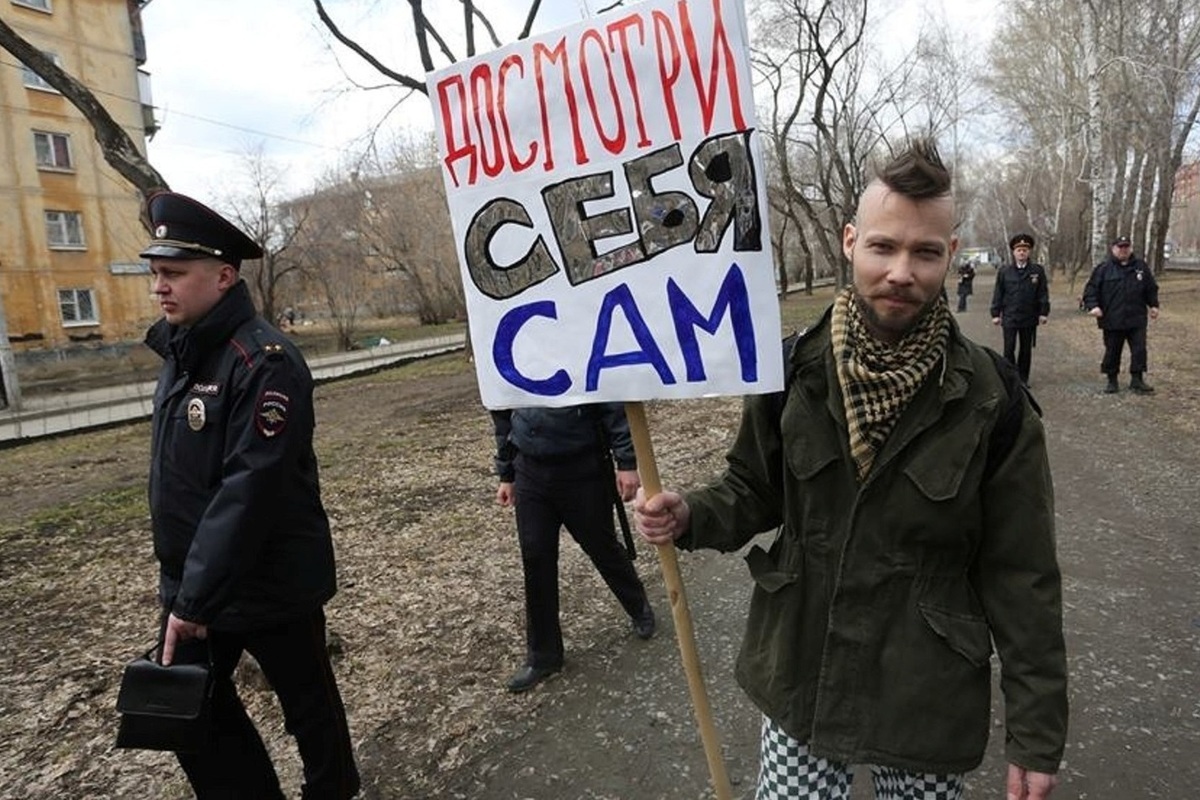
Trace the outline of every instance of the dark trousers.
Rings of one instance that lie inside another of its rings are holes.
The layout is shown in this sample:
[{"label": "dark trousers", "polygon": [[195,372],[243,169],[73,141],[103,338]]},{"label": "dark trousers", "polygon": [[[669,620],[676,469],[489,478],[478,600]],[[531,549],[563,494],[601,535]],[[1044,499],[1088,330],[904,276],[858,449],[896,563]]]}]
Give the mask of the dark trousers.
[{"label": "dark trousers", "polygon": [[611,473],[602,468],[598,454],[586,454],[569,461],[545,461],[520,454],[515,461],[516,520],[524,574],[527,653],[527,664],[541,668],[558,668],[563,664],[564,649],[559,617],[558,559],[561,527],[565,527],[588,556],[627,614],[633,616],[640,614],[648,602],[645,589],[628,556],[616,537],[613,519],[614,492]]},{"label": "dark trousers", "polygon": [[1101,366],[1101,371],[1114,379],[1120,373],[1122,350],[1125,342],[1129,342],[1130,356],[1130,374],[1140,375],[1146,371],[1147,363],[1147,328],[1143,327],[1111,330],[1106,329],[1102,330],[1105,351]]},{"label": "dark trousers", "polygon": [[[199,800],[266,800],[285,797],[265,745],[242,704],[231,676],[244,650],[256,659],[282,706],[286,730],[296,739],[305,772],[302,798],[345,799],[355,796],[360,784],[344,710],[326,650],[324,613],[319,608],[315,613],[287,623],[245,633],[209,630],[214,676],[210,747],[197,753],[178,753],[178,758]],[[205,658],[204,643],[192,640],[181,648],[179,660],[196,661]]]},{"label": "dark trousers", "polygon": [[1008,327],[1003,327],[1004,358],[1016,366],[1021,380],[1028,385],[1031,367],[1032,351],[1036,341],[1036,325],[1031,327],[1012,328]]}]

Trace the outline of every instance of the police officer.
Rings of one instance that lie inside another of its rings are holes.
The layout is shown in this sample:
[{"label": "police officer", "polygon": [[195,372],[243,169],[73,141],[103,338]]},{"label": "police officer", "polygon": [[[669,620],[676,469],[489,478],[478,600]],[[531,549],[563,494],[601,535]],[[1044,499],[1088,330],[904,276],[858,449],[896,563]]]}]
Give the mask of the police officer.
[{"label": "police officer", "polygon": [[343,707],[326,649],[323,606],[335,593],[335,565],[329,525],[319,494],[317,465],[312,442],[314,423],[312,376],[296,347],[257,313],[239,270],[242,260],[262,257],[260,246],[218,214],[187,196],[163,191],[147,200],[154,238],[140,256],[150,259],[154,293],[164,316],[148,332],[145,343],[164,358],[154,401],[149,497],[163,616],[162,662],[212,660],[214,679],[210,734],[205,749],[176,754],[198,798],[283,798],[271,759],[231,680],[244,650],[254,657],[280,701],[287,731],[296,738],[303,764],[305,798],[351,798],[360,785]]},{"label": "police officer", "polygon": [[1148,319],[1157,319],[1159,306],[1157,282],[1145,262],[1133,254],[1131,240],[1127,235],[1115,237],[1110,246],[1110,257],[1095,267],[1085,287],[1082,306],[1095,318],[1102,331],[1105,350],[1100,369],[1108,377],[1104,393],[1117,393],[1121,356],[1125,342],[1129,342],[1130,356],[1131,391],[1138,394],[1150,394],[1155,390],[1143,380],[1147,364],[1147,333]]},{"label": "police officer", "polygon": [[1036,241],[1029,233],[1019,233],[1011,238],[1009,243],[1013,258],[1012,262],[1001,267],[997,274],[991,304],[992,323],[1003,327],[1003,352],[1005,359],[1016,366],[1022,382],[1028,386],[1031,367],[1032,350],[1036,345],[1037,326],[1047,322],[1050,306],[1047,277],[1044,267],[1029,260]]},{"label": "police officer", "polygon": [[630,619],[633,631],[641,640],[653,637],[657,623],[643,584],[616,538],[612,511],[615,492],[622,502],[632,500],[640,484],[630,429],[621,403],[604,403],[562,408],[523,408],[491,412],[496,442],[497,503],[506,507],[514,506],[525,585],[526,660],[506,684],[512,693],[528,691],[563,668],[564,647],[559,618],[558,564],[560,531],[564,526],[592,561]]}]

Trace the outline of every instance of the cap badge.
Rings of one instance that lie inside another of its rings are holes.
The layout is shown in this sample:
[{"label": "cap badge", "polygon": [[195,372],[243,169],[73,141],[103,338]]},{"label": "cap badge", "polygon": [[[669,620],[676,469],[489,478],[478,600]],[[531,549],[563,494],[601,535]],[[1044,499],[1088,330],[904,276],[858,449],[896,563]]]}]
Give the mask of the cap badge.
[{"label": "cap badge", "polygon": [[167,237],[168,231],[168,227],[164,224],[160,224],[155,228],[154,233],[155,238],[162,239]]},{"label": "cap badge", "polygon": [[200,431],[204,426],[206,422],[206,409],[203,401],[199,398],[193,398],[188,402],[187,411],[187,419],[189,428],[194,431]]}]

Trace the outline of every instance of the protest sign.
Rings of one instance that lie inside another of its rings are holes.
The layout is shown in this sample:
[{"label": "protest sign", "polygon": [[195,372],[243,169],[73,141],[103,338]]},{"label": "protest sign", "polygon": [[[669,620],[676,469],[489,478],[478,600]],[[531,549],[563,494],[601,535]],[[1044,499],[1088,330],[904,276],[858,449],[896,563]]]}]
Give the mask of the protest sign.
[{"label": "protest sign", "polygon": [[770,247],[765,179],[755,121],[745,19],[737,0],[651,0],[511,45],[430,74],[427,81],[434,112],[440,158],[464,285],[481,397],[488,408],[763,393],[782,389],[778,303]]}]

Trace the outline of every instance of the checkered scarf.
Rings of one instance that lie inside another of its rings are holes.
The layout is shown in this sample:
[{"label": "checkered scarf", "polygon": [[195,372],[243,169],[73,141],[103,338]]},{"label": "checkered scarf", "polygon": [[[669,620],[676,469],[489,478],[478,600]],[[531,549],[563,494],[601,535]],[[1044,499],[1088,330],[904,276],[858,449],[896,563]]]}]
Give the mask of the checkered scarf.
[{"label": "checkered scarf", "polygon": [[831,316],[831,335],[833,351],[836,357],[837,375],[843,396],[851,454],[855,461],[860,482],[868,475],[875,456],[883,446],[901,414],[945,352],[950,330],[950,316],[944,295],[919,319],[915,327],[894,346],[879,341],[870,334],[851,286],[837,296]]}]

